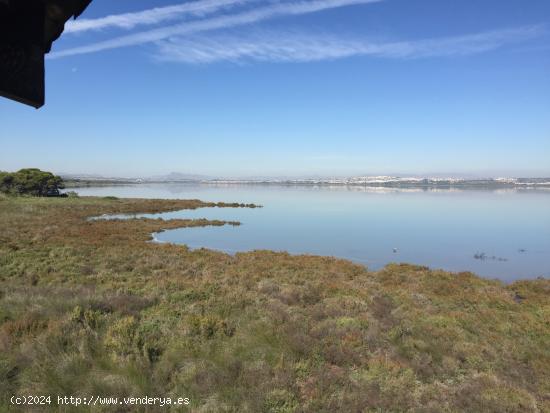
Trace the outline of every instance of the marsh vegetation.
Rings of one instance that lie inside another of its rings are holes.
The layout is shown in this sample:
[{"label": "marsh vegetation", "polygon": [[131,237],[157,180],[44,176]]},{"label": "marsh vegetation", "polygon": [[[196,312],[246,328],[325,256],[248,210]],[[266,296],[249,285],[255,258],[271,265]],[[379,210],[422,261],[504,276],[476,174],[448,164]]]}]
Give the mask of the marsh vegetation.
[{"label": "marsh vegetation", "polygon": [[261,251],[231,255],[204,249],[190,250],[184,246],[149,243],[151,233],[171,228],[228,224],[224,221],[177,219],[87,220],[103,214],[148,213],[229,205],[196,201],[81,198],[17,198],[0,196],[0,410],[7,410],[11,394],[154,396],[190,397],[192,412],[402,412],[550,412],[550,280],[519,281],[508,285],[466,273],[454,274],[418,266],[393,264],[375,272],[342,259]]}]

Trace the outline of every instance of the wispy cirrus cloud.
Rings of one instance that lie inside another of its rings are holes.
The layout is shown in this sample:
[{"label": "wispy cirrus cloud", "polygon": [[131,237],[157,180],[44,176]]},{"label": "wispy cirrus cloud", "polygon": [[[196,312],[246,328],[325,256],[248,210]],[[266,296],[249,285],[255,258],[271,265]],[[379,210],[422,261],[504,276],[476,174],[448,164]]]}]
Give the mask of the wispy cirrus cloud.
[{"label": "wispy cirrus cloud", "polygon": [[87,45],[59,51],[50,54],[48,58],[57,58],[88,53],[155,42],[174,36],[188,35],[206,31],[223,29],[255,23],[279,17],[301,15],[347,6],[380,2],[384,0],[300,0],[302,1],[281,2],[239,13],[192,21],[161,28],[140,32],[118,37],[108,40]]},{"label": "wispy cirrus cloud", "polygon": [[137,12],[109,15],[104,17],[93,19],[85,19],[81,18],[77,20],[69,21],[66,25],[64,33],[77,33],[81,32],[103,30],[113,28],[124,29],[128,30],[139,26],[152,25],[187,17],[203,17],[221,11],[244,5],[249,3],[261,1],[259,0],[199,0],[176,5],[162,7],[158,7]]},{"label": "wispy cirrus cloud", "polygon": [[520,43],[547,34],[545,26],[536,25],[503,30],[489,31],[468,35],[411,41],[402,41],[381,43],[362,39],[330,35],[293,32],[266,32],[256,31],[243,35],[234,35],[220,34],[213,36],[176,37],[158,42],[158,52],[156,56],[159,60],[183,62],[192,64],[225,61],[239,62],[244,61],[297,62],[327,60],[366,55],[388,58],[412,58],[458,56],[469,55],[493,50],[507,45]]}]

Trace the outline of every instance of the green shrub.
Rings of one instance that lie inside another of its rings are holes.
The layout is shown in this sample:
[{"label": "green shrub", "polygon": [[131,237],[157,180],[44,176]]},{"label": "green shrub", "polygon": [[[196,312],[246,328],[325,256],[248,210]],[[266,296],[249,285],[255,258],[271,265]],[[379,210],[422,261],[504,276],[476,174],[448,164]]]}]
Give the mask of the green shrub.
[{"label": "green shrub", "polygon": [[265,401],[264,406],[264,412],[269,413],[292,413],[296,411],[298,407],[298,403],[295,396],[287,390],[275,389],[268,394]]},{"label": "green shrub", "polygon": [[36,168],[29,168],[27,169],[22,169],[14,173],[0,172],[0,192],[17,195],[45,196],[54,195],[59,195],[59,189],[65,188],[61,177],[55,175],[50,172],[46,172]]},{"label": "green shrub", "polygon": [[136,319],[132,316],[124,317],[116,321],[108,330],[104,342],[105,346],[113,351],[116,355],[123,356],[130,356],[135,348],[135,340],[137,325]]}]

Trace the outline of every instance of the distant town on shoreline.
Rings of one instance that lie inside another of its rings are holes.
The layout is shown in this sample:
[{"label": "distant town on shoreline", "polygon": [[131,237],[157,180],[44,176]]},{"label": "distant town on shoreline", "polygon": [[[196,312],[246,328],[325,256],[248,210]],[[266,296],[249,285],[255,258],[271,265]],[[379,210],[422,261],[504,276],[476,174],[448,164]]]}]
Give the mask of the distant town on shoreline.
[{"label": "distant town on shoreline", "polygon": [[72,186],[87,185],[93,186],[100,185],[141,184],[164,183],[182,183],[259,185],[312,185],[327,186],[331,185],[340,186],[396,187],[404,187],[408,188],[421,187],[521,187],[550,187],[550,178],[539,177],[535,178],[526,177],[472,178],[448,177],[412,177],[390,176],[357,176],[353,177],[317,178],[223,178],[177,173],[171,173],[167,175],[139,178],[109,177],[97,175],[60,174],[67,183]]}]

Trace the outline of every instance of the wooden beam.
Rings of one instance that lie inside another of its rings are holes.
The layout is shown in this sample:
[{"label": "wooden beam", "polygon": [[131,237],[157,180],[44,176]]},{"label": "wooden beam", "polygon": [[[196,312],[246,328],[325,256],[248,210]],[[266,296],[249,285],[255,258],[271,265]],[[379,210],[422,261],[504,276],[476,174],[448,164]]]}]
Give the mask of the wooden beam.
[{"label": "wooden beam", "polygon": [[0,1],[0,95],[38,108],[44,104],[44,51],[43,47],[44,25],[44,3],[37,1],[17,0],[6,3]]},{"label": "wooden beam", "polygon": [[0,96],[39,108],[44,105],[45,97],[44,66],[44,55],[49,52],[52,44],[63,32],[65,22],[71,18],[80,15],[92,0],[0,0]]}]

